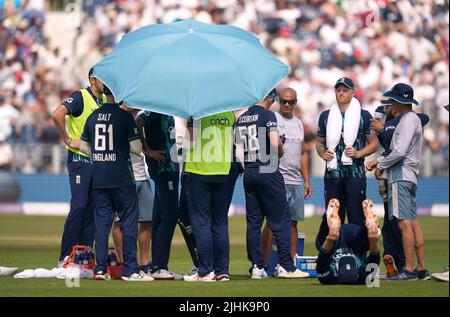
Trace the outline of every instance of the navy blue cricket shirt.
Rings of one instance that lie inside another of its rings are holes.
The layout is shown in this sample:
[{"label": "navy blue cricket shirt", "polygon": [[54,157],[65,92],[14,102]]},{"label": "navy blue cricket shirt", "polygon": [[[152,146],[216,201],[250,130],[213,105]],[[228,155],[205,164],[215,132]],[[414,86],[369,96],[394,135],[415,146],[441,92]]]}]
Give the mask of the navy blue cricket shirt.
[{"label": "navy blue cricket shirt", "polygon": [[117,104],[105,103],[103,106],[93,112],[87,119],[81,139],[90,143],[93,163],[93,188],[95,189],[123,187],[134,183],[134,178],[130,158],[130,149],[129,142],[139,138],[138,131],[133,116],[129,113],[119,107]]}]

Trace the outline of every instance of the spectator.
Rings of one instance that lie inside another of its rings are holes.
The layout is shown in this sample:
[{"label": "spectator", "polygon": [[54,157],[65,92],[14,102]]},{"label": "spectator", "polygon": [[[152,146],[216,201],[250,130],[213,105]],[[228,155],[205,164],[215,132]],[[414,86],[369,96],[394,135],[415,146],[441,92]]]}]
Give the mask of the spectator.
[{"label": "spectator", "polygon": [[[314,122],[313,117],[320,113],[317,103],[330,104],[335,96],[329,93],[334,83],[330,78],[339,78],[346,74],[363,85],[355,94],[364,107],[370,107],[380,95],[394,84],[400,82],[412,83],[420,96],[422,85],[436,90],[429,95],[438,107],[431,110],[425,109],[432,119],[430,128],[437,136],[440,124],[436,124],[440,110],[447,102],[438,102],[449,88],[443,82],[449,72],[449,39],[448,4],[444,1],[366,1],[371,4],[370,9],[379,20],[368,25],[366,8],[360,12],[345,6],[345,1],[275,1],[271,0],[223,1],[192,0],[188,1],[94,1],[83,1],[87,12],[74,36],[73,44],[66,47],[57,47],[53,39],[58,37],[58,30],[52,31],[52,39],[45,31],[49,0],[18,0],[8,1],[0,0],[0,9],[8,3],[14,4],[0,18],[0,94],[7,98],[14,91],[18,99],[17,107],[23,111],[36,100],[39,91],[44,91],[46,95],[44,106],[52,113],[50,98],[65,99],[74,89],[85,85],[85,74],[90,66],[111,51],[124,34],[141,26],[158,22],[170,23],[176,20],[192,17],[206,23],[229,23],[254,33],[266,47],[291,66],[292,74],[281,84],[293,87],[302,97],[303,122]],[[445,175],[448,171],[448,166],[434,170],[434,175]],[[437,144],[436,154],[444,150],[444,142]],[[424,75],[431,71],[432,76]]]}]

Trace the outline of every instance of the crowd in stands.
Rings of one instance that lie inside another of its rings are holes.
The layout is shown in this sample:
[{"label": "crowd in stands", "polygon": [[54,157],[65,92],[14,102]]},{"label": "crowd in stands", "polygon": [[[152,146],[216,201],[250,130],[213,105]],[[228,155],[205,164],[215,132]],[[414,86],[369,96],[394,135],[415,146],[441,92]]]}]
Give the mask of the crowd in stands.
[{"label": "crowd in stands", "polygon": [[426,176],[448,176],[449,115],[443,106],[449,103],[449,15],[448,0],[338,0],[334,1],[312,0],[121,0],[84,0],[76,2],[82,5],[82,15],[72,47],[66,48],[59,47],[52,43],[50,34],[45,32],[46,19],[56,4],[48,0],[0,0],[0,138],[2,147],[12,146],[14,158],[10,168],[24,172],[52,172],[50,154],[40,144],[61,144],[50,114],[72,91],[87,85],[87,71],[92,64],[110,52],[124,34],[142,26],[155,23],[170,23],[179,19],[194,18],[202,22],[235,25],[257,35],[265,47],[290,66],[290,75],[281,83],[296,89],[299,99],[297,114],[304,123],[308,151],[315,152],[315,133],[320,113],[332,105],[334,98],[333,85],[337,79],[345,75],[353,79],[357,86],[357,96],[363,107],[372,113],[379,106],[382,93],[398,82],[410,83],[415,89],[415,98],[422,103],[416,110],[430,115],[430,123],[424,130],[424,149],[430,162],[424,164]]}]

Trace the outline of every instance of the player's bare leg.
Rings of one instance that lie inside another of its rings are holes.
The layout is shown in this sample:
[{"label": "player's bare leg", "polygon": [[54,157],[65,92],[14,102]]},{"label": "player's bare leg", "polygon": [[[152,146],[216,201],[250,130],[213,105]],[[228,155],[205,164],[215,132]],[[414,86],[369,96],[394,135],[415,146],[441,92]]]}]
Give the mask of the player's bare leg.
[{"label": "player's bare leg", "polygon": [[399,227],[402,233],[402,238],[403,246],[405,257],[405,269],[411,272],[414,270],[414,255],[415,243],[414,232],[412,227],[411,220],[402,220],[398,220]]},{"label": "player's bare leg", "polygon": [[139,224],[138,235],[139,257],[139,263],[138,261],[139,266],[147,266],[150,260],[149,251],[151,240],[152,226],[152,222],[150,221],[145,221],[147,222],[142,222]]},{"label": "player's bare leg", "polygon": [[418,272],[425,269],[425,267],[424,236],[419,223],[418,220],[413,220],[412,223],[412,228],[414,232],[415,244],[415,248],[418,264],[416,268]]},{"label": "player's bare leg", "polygon": [[120,226],[120,221],[115,221],[113,225],[112,231],[112,235],[116,252],[118,260],[120,263],[124,263],[122,247],[123,243],[122,242],[122,234]]}]

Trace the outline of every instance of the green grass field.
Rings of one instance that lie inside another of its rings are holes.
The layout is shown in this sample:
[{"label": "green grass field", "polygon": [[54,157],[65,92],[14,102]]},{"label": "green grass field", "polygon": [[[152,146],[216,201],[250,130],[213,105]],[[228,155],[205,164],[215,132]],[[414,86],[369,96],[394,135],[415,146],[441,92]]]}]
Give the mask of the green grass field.
[{"label": "green grass field", "polygon": [[[92,280],[81,280],[80,287],[67,288],[64,280],[52,279],[14,279],[10,277],[0,277],[0,296],[179,296],[183,297],[202,296],[210,296],[233,297],[237,296],[254,297],[284,297],[317,296],[321,297],[338,296],[354,297],[359,296],[449,296],[449,284],[434,281],[394,282],[381,281],[379,288],[369,288],[365,286],[322,286],[316,279],[282,280],[272,279],[256,281],[249,278],[248,273],[249,262],[246,257],[245,238],[245,218],[238,216],[230,218],[231,257],[230,270],[232,281],[225,283],[189,283],[181,281],[156,281],[148,283],[128,283],[117,280],[106,282],[100,282]],[[56,266],[64,218],[58,217],[4,215],[0,217],[0,266],[19,267],[20,271],[29,268],[52,268]],[[427,267],[432,272],[441,271],[443,266],[447,265],[449,260],[449,218],[437,218],[425,217],[420,219],[425,234]],[[182,273],[190,269],[192,265],[181,234],[177,228],[174,239],[169,266],[171,270]],[[300,231],[306,232],[305,255],[316,255],[313,243],[320,218],[314,217],[300,223]]]}]

